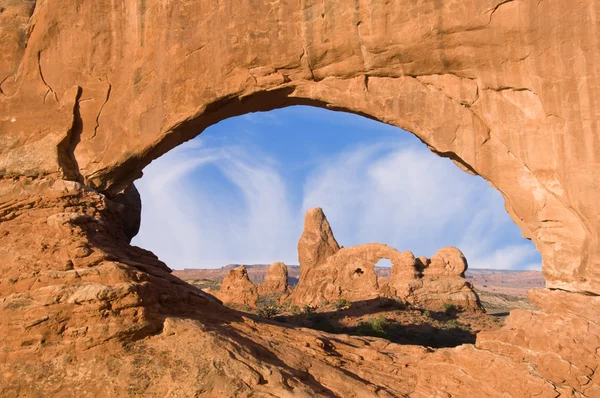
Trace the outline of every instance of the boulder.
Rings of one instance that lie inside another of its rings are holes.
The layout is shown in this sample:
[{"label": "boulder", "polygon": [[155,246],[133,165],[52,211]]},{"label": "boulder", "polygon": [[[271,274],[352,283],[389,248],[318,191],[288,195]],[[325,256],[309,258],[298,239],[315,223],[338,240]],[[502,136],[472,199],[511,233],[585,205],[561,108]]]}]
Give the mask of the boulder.
[{"label": "boulder", "polygon": [[466,259],[461,251],[455,247],[450,246],[440,249],[435,255],[431,257],[430,264],[424,269],[424,277],[457,277],[464,278],[464,274],[468,267]]}]

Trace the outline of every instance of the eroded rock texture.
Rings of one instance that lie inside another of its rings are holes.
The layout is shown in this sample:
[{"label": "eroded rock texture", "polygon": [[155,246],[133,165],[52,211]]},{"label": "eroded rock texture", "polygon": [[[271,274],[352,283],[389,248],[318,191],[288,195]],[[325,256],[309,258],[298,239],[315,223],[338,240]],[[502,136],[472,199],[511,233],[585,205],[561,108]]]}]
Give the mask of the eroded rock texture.
[{"label": "eroded rock texture", "polygon": [[228,275],[223,280],[219,290],[214,294],[225,303],[229,303],[245,305],[252,307],[256,307],[258,299],[258,289],[249,279],[246,267],[242,265],[230,271]]},{"label": "eroded rock texture", "polygon": [[275,294],[285,294],[289,293],[288,276],[288,267],[282,262],[275,262],[270,265],[268,269],[263,283],[258,286],[258,291],[260,295]]},{"label": "eroded rock texture", "polygon": [[[117,2],[105,0],[76,2],[0,0],[0,320],[0,396],[150,395],[163,396],[402,396],[598,396],[600,262],[598,193],[599,48],[597,30],[600,4],[593,1],[546,0],[326,1]],[[478,335],[477,345],[437,350],[391,344],[382,340],[339,336],[263,323],[228,310],[212,298],[170,276],[168,268],[150,253],[127,244],[135,228],[135,209],[115,200],[152,160],[211,125],[230,116],[294,104],[309,104],[363,114],[412,132],[439,155],[450,158],[463,170],[482,176],[505,196],[507,212],[541,253],[548,288],[530,293],[538,311],[514,311],[502,331]]]},{"label": "eroded rock texture", "polygon": [[321,208],[312,208],[306,212],[303,232],[298,243],[298,254],[299,262],[304,265],[301,271],[301,276],[322,264],[332,255],[336,253],[340,250],[340,246],[336,241],[326,216]]},{"label": "eroded rock texture", "polygon": [[[425,258],[416,259],[411,251],[401,252],[384,244],[372,243],[329,251],[329,256],[323,255],[323,247],[329,247],[324,240],[316,237],[326,236],[331,241],[336,242],[328,222],[313,222],[317,213],[319,220],[327,220],[321,208],[307,210],[305,221],[305,228],[300,239],[298,256],[300,261],[301,275],[299,282],[288,299],[295,305],[318,305],[341,299],[356,301],[368,300],[379,297],[390,297],[399,298],[410,304],[429,309],[439,309],[445,304],[456,304],[465,308],[480,309],[479,300],[470,283],[463,278],[468,265],[462,253],[455,247],[441,248],[430,260]],[[389,259],[392,264],[390,280],[378,278],[375,272],[375,266],[382,259]],[[310,261],[320,257],[320,261]]]}]

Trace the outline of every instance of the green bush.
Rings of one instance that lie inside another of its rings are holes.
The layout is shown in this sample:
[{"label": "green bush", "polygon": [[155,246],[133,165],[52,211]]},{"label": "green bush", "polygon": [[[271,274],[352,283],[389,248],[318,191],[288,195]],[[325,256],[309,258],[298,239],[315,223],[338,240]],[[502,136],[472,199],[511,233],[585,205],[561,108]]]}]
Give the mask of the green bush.
[{"label": "green bush", "polygon": [[277,305],[263,305],[258,307],[258,315],[265,318],[269,319],[273,318],[281,313],[281,308]]},{"label": "green bush", "polygon": [[450,320],[445,323],[446,327],[451,329],[455,329],[459,328],[460,325],[459,324],[456,320],[452,319],[453,320]]},{"label": "green bush", "polygon": [[289,311],[294,315],[298,315],[302,314],[302,310],[299,306],[295,305],[291,305],[289,308]]},{"label": "green bush", "polygon": [[348,307],[351,305],[351,302],[346,299],[339,299],[335,301],[334,305],[337,311]]},{"label": "green bush", "polygon": [[389,321],[382,315],[378,315],[380,316],[370,318],[366,321],[360,322],[358,329],[360,334],[375,336],[384,336],[387,334],[386,329],[389,325]]},{"label": "green bush", "polygon": [[305,314],[310,314],[314,313],[317,309],[317,306],[305,305],[304,305],[302,309],[302,312]]},{"label": "green bush", "polygon": [[275,294],[268,294],[264,295],[260,295],[258,299],[257,304],[258,307],[271,306],[277,305],[278,300],[279,296]]}]

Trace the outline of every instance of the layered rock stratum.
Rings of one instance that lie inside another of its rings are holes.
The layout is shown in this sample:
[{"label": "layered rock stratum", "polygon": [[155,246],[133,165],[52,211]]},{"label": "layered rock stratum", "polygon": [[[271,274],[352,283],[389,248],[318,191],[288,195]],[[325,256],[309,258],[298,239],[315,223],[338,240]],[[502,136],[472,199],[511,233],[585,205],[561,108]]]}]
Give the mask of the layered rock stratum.
[{"label": "layered rock stratum", "polygon": [[[546,0],[332,1],[115,2],[111,1],[66,2],[2,0],[0,6],[0,195],[0,396],[148,395],[163,396],[473,396],[600,396],[598,369],[600,346],[600,246],[598,130],[600,92],[598,28],[600,5],[593,1]],[[477,344],[437,350],[290,328],[239,314],[171,275],[169,268],[149,252],[129,245],[140,213],[131,184],[151,161],[226,117],[300,103],[362,114],[412,132],[436,154],[449,158],[467,172],[481,176],[502,193],[510,217],[541,252],[547,287],[528,292],[536,310],[514,310],[501,330],[477,335]]]}]

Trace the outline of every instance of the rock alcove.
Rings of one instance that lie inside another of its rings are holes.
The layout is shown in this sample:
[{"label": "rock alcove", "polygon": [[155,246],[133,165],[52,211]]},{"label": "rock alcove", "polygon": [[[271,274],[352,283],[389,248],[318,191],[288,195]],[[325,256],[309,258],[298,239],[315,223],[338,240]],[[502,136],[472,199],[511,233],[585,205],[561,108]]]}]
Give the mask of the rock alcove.
[{"label": "rock alcove", "polygon": [[[1,395],[122,395],[127,394],[240,396],[245,395],[310,396],[486,395],[599,396],[600,247],[598,243],[598,97],[596,21],[599,11],[595,2],[546,1],[382,2],[375,1],[275,2],[104,2],[6,2],[0,13],[0,110],[0,195],[1,315],[4,320],[0,354]],[[234,115],[296,104],[308,104],[366,115],[414,133],[435,152],[452,160],[466,171],[480,175],[501,192],[511,217],[542,254],[547,288],[529,292],[538,311],[512,311],[504,329],[478,335],[476,345],[434,350],[286,329],[234,313],[171,276],[167,267],[149,252],[128,245],[135,222],[125,216],[136,203],[128,188],[148,163],[218,121]],[[186,369],[190,372],[168,372],[164,369]]]}]

